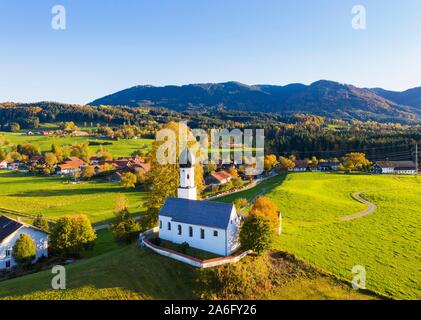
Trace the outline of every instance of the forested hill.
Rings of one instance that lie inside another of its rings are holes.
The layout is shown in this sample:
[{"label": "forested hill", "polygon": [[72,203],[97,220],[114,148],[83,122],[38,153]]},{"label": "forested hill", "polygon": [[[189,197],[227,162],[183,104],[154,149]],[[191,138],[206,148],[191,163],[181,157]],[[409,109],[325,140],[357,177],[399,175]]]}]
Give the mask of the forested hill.
[{"label": "forested hill", "polygon": [[330,81],[321,80],[310,85],[298,84],[292,84],[284,86],[264,85],[247,85],[236,82],[201,84],[192,84],[180,86],[171,86],[157,87],[148,85],[129,88],[93,101],[89,105],[121,105],[133,107],[139,106],[162,107],[178,111],[208,108],[224,108],[230,110],[236,110],[260,112],[268,112],[284,114],[306,113],[347,120],[354,119],[364,121],[370,120],[384,122],[421,123],[421,104],[417,103],[421,100],[421,90],[410,91],[407,98],[402,98],[399,94],[379,89],[365,89]]}]

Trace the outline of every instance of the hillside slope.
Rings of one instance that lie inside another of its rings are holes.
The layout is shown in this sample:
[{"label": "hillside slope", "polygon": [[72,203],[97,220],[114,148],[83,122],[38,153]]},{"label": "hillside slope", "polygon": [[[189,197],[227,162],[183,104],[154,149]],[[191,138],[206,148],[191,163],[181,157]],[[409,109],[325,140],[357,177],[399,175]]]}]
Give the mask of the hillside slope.
[{"label": "hillside slope", "polygon": [[116,105],[165,107],[173,110],[182,111],[190,109],[197,109],[223,107],[230,110],[237,110],[261,112],[272,112],[284,114],[299,113],[309,113],[328,117],[348,119],[385,121],[416,122],[421,119],[421,109],[410,106],[405,106],[387,99],[377,94],[374,90],[358,88],[354,86],[331,81],[321,80],[308,85],[300,84],[292,84],[284,86],[264,85],[255,85],[251,86],[236,82],[200,84],[192,84],[180,86],[171,86],[157,87],[148,85],[132,87],[98,99],[90,103],[90,105]]},{"label": "hillside slope", "polygon": [[418,88],[413,88],[402,92],[383,90],[385,89],[378,88],[370,89],[376,94],[394,102],[400,104],[409,106],[414,107],[421,110],[421,87],[416,87]]},{"label": "hillside slope", "polygon": [[[59,299],[72,300],[87,299],[91,300],[102,299],[124,300],[145,299],[195,299],[194,289],[198,269],[148,251],[133,244],[93,258],[87,259],[66,267],[67,290],[51,290],[51,280],[53,276],[49,271],[45,271],[6,281],[0,282],[0,299]],[[296,278],[292,281],[286,281],[284,285],[277,287],[262,298],[271,299],[374,299],[378,297],[354,291],[350,287],[331,278],[313,272]],[[290,277],[285,270],[285,277]]]}]

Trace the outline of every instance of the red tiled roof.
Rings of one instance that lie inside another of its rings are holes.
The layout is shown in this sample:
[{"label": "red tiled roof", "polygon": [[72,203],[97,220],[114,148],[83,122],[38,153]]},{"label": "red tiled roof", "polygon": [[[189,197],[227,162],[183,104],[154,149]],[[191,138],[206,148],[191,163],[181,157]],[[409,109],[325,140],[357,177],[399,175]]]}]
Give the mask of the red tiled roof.
[{"label": "red tiled roof", "polygon": [[85,161],[82,160],[76,157],[70,157],[63,163],[58,165],[58,166],[61,170],[66,169],[73,169],[80,168],[82,165],[86,164]]},{"label": "red tiled roof", "polygon": [[214,177],[216,180],[221,181],[231,178],[231,175],[225,171],[218,171],[220,172],[215,172],[211,173],[212,177]]}]

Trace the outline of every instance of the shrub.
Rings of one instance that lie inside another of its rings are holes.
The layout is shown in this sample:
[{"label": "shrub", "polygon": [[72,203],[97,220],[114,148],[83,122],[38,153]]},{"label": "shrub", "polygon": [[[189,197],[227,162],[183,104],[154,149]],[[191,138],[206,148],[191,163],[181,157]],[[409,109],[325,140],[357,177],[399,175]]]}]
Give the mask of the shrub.
[{"label": "shrub", "polygon": [[34,226],[47,232],[49,232],[50,228],[49,227],[48,221],[44,218],[42,214],[38,214],[34,220],[33,223]]},{"label": "shrub", "polygon": [[270,223],[269,219],[263,216],[259,216],[252,214],[246,218],[241,227],[240,233],[239,237],[242,248],[248,250],[252,250],[258,255],[259,255],[271,247],[273,241],[274,233]]},{"label": "shrub", "polygon": [[182,252],[180,253],[186,254],[186,253],[190,246],[187,242],[184,242],[180,244],[179,243],[177,251]]},{"label": "shrub", "polygon": [[32,239],[31,237],[26,234],[21,234],[15,243],[14,247],[13,245],[12,255],[15,261],[16,261],[18,265],[27,265],[31,263],[35,258],[36,254],[36,248],[35,243]]},{"label": "shrub", "polygon": [[273,285],[271,277],[273,270],[271,270],[271,264],[266,254],[262,256],[254,257],[249,256],[234,264],[229,264],[207,269],[201,269],[197,271],[198,273],[195,292],[198,297],[204,299],[247,299],[260,298],[261,295],[269,291]]},{"label": "shrub", "polygon": [[54,226],[50,237],[51,241],[50,240],[51,247],[59,253],[65,256],[79,256],[83,250],[92,250],[94,242],[96,238],[96,233],[86,215],[76,215],[74,216],[66,216],[58,219]]},{"label": "shrub", "polygon": [[162,240],[158,237],[154,238],[153,238],[149,241],[158,246],[162,245],[161,244]]}]

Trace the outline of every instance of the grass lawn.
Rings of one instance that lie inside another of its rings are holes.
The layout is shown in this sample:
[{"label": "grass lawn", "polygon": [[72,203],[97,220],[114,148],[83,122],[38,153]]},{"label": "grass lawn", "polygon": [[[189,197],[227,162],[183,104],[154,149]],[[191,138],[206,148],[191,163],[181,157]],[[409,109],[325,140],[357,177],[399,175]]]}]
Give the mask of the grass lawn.
[{"label": "grass lawn", "polygon": [[97,236],[94,247],[92,251],[87,251],[83,253],[83,257],[86,258],[90,258],[112,251],[121,248],[121,246],[114,241],[111,231],[107,229],[103,229],[96,231]]},{"label": "grass lawn", "polygon": [[138,215],[144,210],[143,205],[146,198],[146,192],[132,189],[126,190],[116,183],[98,182],[93,181],[74,185],[65,183],[67,178],[53,177],[32,176],[21,173],[15,173],[8,171],[0,171],[0,209],[12,210],[28,214],[35,215],[41,213],[47,218],[56,219],[65,215],[84,213],[89,217],[92,223],[104,222],[114,217],[112,212],[117,194],[122,193],[127,196],[129,203],[130,213]]},{"label": "grass lawn", "polygon": [[[6,281],[0,283],[0,299],[194,299],[195,278],[197,269],[177,261],[156,254],[146,249],[139,248],[136,243],[107,253],[66,266],[66,274],[67,286],[66,290],[51,290],[51,280],[53,276],[50,271],[46,271]],[[267,295],[269,299],[317,299],[322,298],[345,299],[372,299],[372,297],[353,291],[342,284],[338,284],[328,277],[311,278],[301,277]]]},{"label": "grass lawn", "polygon": [[[209,259],[221,257],[217,255],[203,250],[202,250],[191,247],[187,248],[187,249],[185,254],[190,256],[193,257],[204,260]],[[175,243],[165,240],[160,239],[162,240],[159,246],[179,252],[178,249],[179,249],[179,245]]]},{"label": "grass lawn", "polygon": [[[363,265],[366,270],[366,288],[385,296],[400,299],[421,299],[421,274],[419,270],[421,258],[421,178],[412,176],[364,175],[349,175],[322,173],[293,173],[288,175],[283,182],[281,177],[277,187],[269,184],[274,178],[266,181],[269,185],[264,192],[275,201],[281,210],[283,218],[283,232],[276,242],[276,248],[294,254],[299,258],[316,265],[326,272],[346,281],[351,282],[354,275],[351,270],[354,265]],[[361,192],[366,199],[376,204],[378,208],[373,214],[348,221],[340,221],[340,217],[350,215],[364,210],[366,206],[350,198],[353,192]],[[256,189],[249,190],[216,201],[231,201],[241,197],[252,198],[261,193],[263,186],[259,185]]]},{"label": "grass lawn", "polygon": [[[42,136],[27,136],[20,133],[0,132],[0,135],[4,135],[6,139],[15,144],[23,144],[28,143],[39,146],[42,151],[50,151],[52,143],[63,146],[83,142],[94,141],[109,142],[113,144],[102,146],[111,152],[114,157],[124,157],[129,156],[133,152],[140,149],[145,145],[150,149],[152,144],[153,139],[141,139],[133,140],[135,139],[123,140],[99,139],[92,137],[64,137]],[[99,146],[90,146],[89,148],[94,152],[101,148]]]}]

